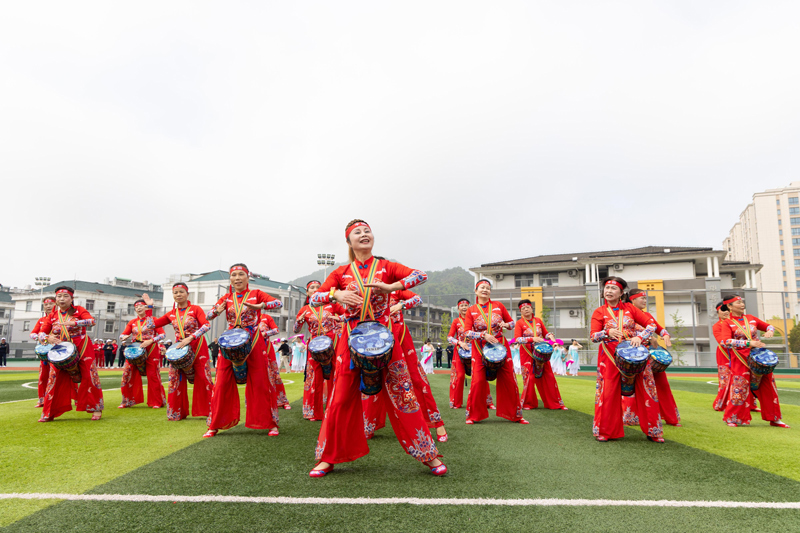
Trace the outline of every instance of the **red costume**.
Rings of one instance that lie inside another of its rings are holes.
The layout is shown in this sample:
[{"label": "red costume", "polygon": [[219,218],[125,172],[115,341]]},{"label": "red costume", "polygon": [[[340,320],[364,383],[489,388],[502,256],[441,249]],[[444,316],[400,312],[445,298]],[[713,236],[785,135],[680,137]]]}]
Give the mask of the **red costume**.
[{"label": "red costume", "polygon": [[[206,316],[210,320],[218,316],[216,305],[224,305],[228,329],[240,328],[248,330],[251,337],[251,349],[246,361],[247,367],[247,381],[245,390],[246,412],[245,427],[253,429],[270,429],[278,427],[278,418],[276,392],[269,379],[267,361],[267,348],[258,328],[260,320],[260,312],[245,306],[244,302],[252,304],[264,303],[267,309],[278,309],[283,306],[280,301],[257,289],[247,290],[241,293],[226,293]],[[212,400],[211,413],[208,422],[209,430],[230,429],[240,422],[240,398],[231,363],[224,355],[217,360],[217,371]]]},{"label": "red costume", "polygon": [[[453,345],[453,353],[450,382],[450,408],[453,409],[463,407],[463,393],[466,376],[466,370],[458,351],[460,346],[458,341],[469,343],[470,341],[466,337],[466,331],[464,328],[464,319],[460,316],[454,319],[447,337],[450,344]],[[487,391],[487,406],[492,406],[493,400],[490,391]]]},{"label": "red costume", "polygon": [[99,369],[104,367],[104,355],[103,348],[104,344],[101,340],[101,342],[97,342],[93,344],[93,348],[95,355],[96,365]]},{"label": "red costume", "polygon": [[[365,298],[363,308],[346,305],[347,327],[343,331],[336,350],[337,363],[332,396],[324,417],[316,447],[316,461],[334,464],[351,461],[370,453],[364,430],[360,370],[352,365],[348,342],[350,329],[368,316],[390,329],[389,308],[389,297],[363,285],[376,281],[391,284],[400,280],[405,290],[424,282],[427,278],[425,273],[387,260],[370,257],[365,263],[356,262],[335,269],[311,299],[312,306],[322,306],[330,303],[330,289],[353,291]],[[410,375],[404,356],[400,338],[395,337],[391,359],[384,372],[384,381],[380,395],[384,396],[393,430],[404,451],[421,462],[430,462],[438,457],[436,445],[430,434],[418,400],[414,392]]]},{"label": "red costume", "polygon": [[[432,393],[429,382],[419,360],[411,335],[404,321],[402,309],[390,315],[393,337],[399,341],[411,379],[415,395],[418,401],[429,428],[441,428],[444,424]],[[386,404],[376,398],[384,398],[382,394],[372,396],[362,395],[364,415],[364,426],[366,438],[371,438],[376,430],[385,426]],[[411,309],[420,305],[422,301],[419,296],[408,290],[391,292],[389,300],[389,308],[402,302],[404,309]]]},{"label": "red costume", "polygon": [[[50,366],[48,362],[39,360],[39,371],[37,388],[38,396],[38,402],[36,407],[42,407],[43,405],[50,370]],[[47,321],[49,317],[46,316],[39,319],[30,334],[30,338],[35,341],[39,341],[39,335],[42,331],[42,327]]]},{"label": "red costume", "polygon": [[[165,338],[163,328],[153,326],[152,317],[145,316],[144,318],[136,318],[130,321],[126,326],[120,337],[132,335],[132,342],[153,341],[146,349],[146,371],[148,387],[147,398],[147,405],[153,408],[160,408],[166,406],[166,396],[161,379],[160,368],[161,355],[159,342]],[[122,401],[120,408],[130,407],[144,401],[142,378],[140,371],[126,359],[124,364],[121,387]]]},{"label": "red costume", "polygon": [[[497,407],[496,415],[514,422],[523,421],[518,387],[513,367],[513,361],[508,343],[502,333],[503,324],[509,325],[513,324],[511,317],[502,303],[489,300],[486,304],[475,304],[468,308],[465,319],[466,338],[472,340],[472,379],[467,402],[466,419],[469,424],[488,418],[488,410],[485,400],[490,391],[482,358],[483,349],[487,342],[482,339],[488,327],[490,333],[505,347],[507,354],[504,364],[497,371],[496,383]],[[487,319],[490,323],[487,327]]]},{"label": "red costume", "polygon": [[[94,354],[90,339],[86,335],[86,328],[94,325],[96,320],[81,306],[72,306],[72,314],[64,313],[57,307],[48,315],[40,326],[39,337],[41,341],[45,340],[47,334],[52,334],[63,340],[73,342],[80,357],[79,364],[81,380],[75,396],[76,410],[95,413],[103,411],[104,406],[103,395],[94,359]],[[51,420],[72,409],[71,401],[74,390],[73,383],[68,372],[57,368],[51,363],[49,377],[44,398],[42,419]],[[64,323],[72,320],[78,323],[73,326],[68,326]]]},{"label": "red costume", "polygon": [[[727,424],[749,425],[753,406],[750,390],[750,372],[748,362],[750,352],[749,341],[759,340],[758,331],[774,331],[773,326],[751,315],[745,315],[738,317],[731,316],[728,320],[721,321],[719,327],[714,332],[718,342],[731,356],[730,382],[728,397],[723,419]],[[761,416],[764,421],[781,422],[781,410],[774,378],[772,373],[762,378],[758,389],[753,393],[761,403]]]},{"label": "red costume", "polygon": [[[176,307],[162,317],[153,318],[150,327],[155,328],[161,328],[170,323],[175,331],[176,344],[191,336],[192,340],[189,346],[195,356],[193,365],[194,375],[193,390],[191,408],[191,415],[207,417],[210,413],[213,384],[208,363],[209,357],[208,344],[204,335],[209,329],[209,323],[203,310],[198,306],[187,302],[187,307],[180,309]],[[170,364],[167,403],[167,419],[171,421],[181,420],[189,416],[189,404],[187,378],[184,372],[173,368]],[[148,317],[152,316],[152,310],[148,308],[147,313]]]},{"label": "red costume", "polygon": [[722,328],[727,326],[723,320],[719,320],[712,328],[713,335],[717,341],[716,357],[718,369],[718,393],[713,402],[713,409],[716,411],[724,411],[728,400],[731,372],[731,362],[730,351],[719,344],[722,337]]},{"label": "red costume", "polygon": [[534,374],[534,364],[532,355],[533,345],[535,344],[534,337],[543,339],[548,337],[554,340],[553,335],[549,333],[542,320],[534,316],[531,323],[523,317],[516,321],[514,333],[516,340],[520,345],[520,359],[523,375],[523,391],[522,395],[523,409],[534,409],[538,407],[537,388],[542,398],[544,409],[565,409],[551,365],[549,360],[542,364],[543,370],[541,377],[537,379]]},{"label": "red costume", "polygon": [[267,361],[269,378],[272,386],[276,392],[276,407],[289,409],[289,403],[286,394],[285,387],[280,374],[273,345],[269,341],[269,337],[277,334],[279,330],[272,317],[265,313],[261,315],[259,326],[259,330],[264,340],[265,346],[267,353],[266,357]]},{"label": "red costume", "polygon": [[[345,310],[340,304],[329,304],[319,307],[303,306],[298,313],[294,327],[294,333],[300,333],[303,325],[307,325],[309,333],[311,339],[321,335],[331,337],[335,351],[340,338],[341,326],[333,317],[345,315]],[[321,421],[324,415],[323,391],[325,382],[321,365],[311,357],[310,351],[307,355],[306,372],[303,397],[303,419]],[[329,403],[332,387],[332,382],[329,378],[327,399]],[[330,378],[334,375],[335,367],[335,361],[331,373]]]},{"label": "red costume", "polygon": [[[655,322],[650,315],[641,311],[631,303],[620,303],[617,307],[601,306],[594,311],[591,322],[591,341],[600,343],[598,356],[597,377],[593,431],[594,436],[602,440],[622,438],[624,434],[621,386],[621,376],[614,359],[614,355],[618,342],[607,334],[609,329],[619,329],[627,340],[636,336],[636,324],[643,326],[644,330],[639,336],[645,344],[656,327]],[[663,439],[663,433],[654,379],[645,377],[645,372],[635,375],[635,389],[636,407],[642,431],[649,437],[655,439]]]}]

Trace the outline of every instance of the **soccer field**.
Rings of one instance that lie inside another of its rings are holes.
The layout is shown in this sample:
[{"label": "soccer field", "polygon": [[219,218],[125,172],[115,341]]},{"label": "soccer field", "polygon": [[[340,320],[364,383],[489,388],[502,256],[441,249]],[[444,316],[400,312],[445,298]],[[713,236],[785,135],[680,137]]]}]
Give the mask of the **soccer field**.
[{"label": "soccer field", "polygon": [[[206,420],[199,418],[167,423],[165,411],[141,406],[118,411],[120,372],[101,372],[107,406],[102,421],[90,422],[87,413],[69,412],[50,424],[36,423],[41,411],[34,408],[36,375],[32,372],[0,373],[0,525],[11,531],[264,531],[370,531],[376,529],[450,531],[731,531],[800,531],[800,462],[797,458],[798,430],[773,428],[758,418],[747,428],[728,428],[710,407],[717,389],[713,379],[701,377],[671,377],[684,428],[665,427],[666,444],[650,443],[637,428],[626,430],[626,439],[598,444],[591,435],[594,389],[593,376],[559,378],[559,386],[569,411],[527,411],[531,425],[523,426],[494,417],[474,426],[464,425],[464,410],[447,409],[448,375],[429,376],[451,439],[439,447],[450,472],[438,479],[402,451],[388,425],[370,442],[371,454],[355,462],[337,465],[333,473],[319,480],[306,476],[314,464],[314,448],[320,422],[302,421],[300,375],[283,375],[293,409],[281,412],[281,435],[275,439],[241,425],[212,439],[202,439]],[[778,383],[784,418],[790,425],[800,422],[800,379],[779,379]]]}]

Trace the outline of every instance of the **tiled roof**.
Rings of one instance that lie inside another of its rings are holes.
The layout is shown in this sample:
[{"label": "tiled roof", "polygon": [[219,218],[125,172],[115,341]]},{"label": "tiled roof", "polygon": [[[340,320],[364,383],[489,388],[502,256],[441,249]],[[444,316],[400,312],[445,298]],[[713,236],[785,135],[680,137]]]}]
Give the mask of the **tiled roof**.
[{"label": "tiled roof", "polygon": [[[250,278],[249,284],[267,288],[271,288],[285,290],[290,290],[292,286],[291,284],[278,282],[265,278],[256,277],[258,278]],[[192,279],[191,282],[206,281],[222,281],[226,284],[229,282],[230,278],[228,271],[218,270],[204,274],[199,277]]]},{"label": "tiled roof", "polygon": [[[163,300],[163,292],[154,290],[150,291],[145,289],[115,286],[106,284],[76,280],[64,280],[52,284],[44,288],[44,294],[52,294],[56,288],[62,285],[72,287],[75,291],[92,292],[100,294],[109,294],[132,297],[137,297],[146,292],[155,300]],[[40,291],[33,291],[37,293]]]},{"label": "tiled roof", "polygon": [[662,246],[649,246],[631,249],[590,252],[584,252],[561,254],[543,255],[520,259],[482,264],[481,267],[504,266],[547,263],[570,262],[576,257],[580,260],[597,259],[610,257],[631,256],[664,255],[664,250],[669,249],[671,254],[710,252],[714,252],[713,248],[707,247],[684,247]]}]

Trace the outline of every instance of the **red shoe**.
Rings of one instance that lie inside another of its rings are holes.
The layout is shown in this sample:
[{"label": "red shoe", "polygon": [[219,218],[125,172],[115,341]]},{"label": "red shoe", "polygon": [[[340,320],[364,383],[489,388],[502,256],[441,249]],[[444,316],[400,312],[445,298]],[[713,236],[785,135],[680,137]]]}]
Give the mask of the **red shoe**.
[{"label": "red shoe", "polygon": [[91,420],[100,420],[102,416],[102,412],[96,412],[92,414]]},{"label": "red shoe", "polygon": [[213,430],[209,429],[203,436],[203,438],[210,438],[216,436],[218,432],[218,430]]},{"label": "red shoe", "polygon": [[738,427],[737,424],[730,422],[729,422],[726,424],[730,427]]},{"label": "red shoe", "polygon": [[335,465],[331,464],[328,467],[321,469],[309,471],[309,477],[314,478],[319,478],[323,477],[329,473],[333,471]]},{"label": "red shoe", "polygon": [[440,442],[447,442],[448,440],[448,436],[446,432],[445,434],[441,435],[437,435],[437,440]]},{"label": "red shoe", "polygon": [[366,435],[366,439],[369,440],[370,440],[374,437],[374,433],[370,433],[372,434]]},{"label": "red shoe", "polygon": [[530,424],[531,423],[523,418],[519,420],[519,423],[525,425]]},{"label": "red shoe", "polygon": [[596,439],[599,442],[607,442],[608,440],[608,438],[601,436],[597,436]]},{"label": "red shoe", "polygon": [[566,407],[561,407],[561,410],[568,410],[568,408]]},{"label": "red shoe", "polygon": [[283,408],[286,410],[291,410],[292,408],[288,403],[283,406]]},{"label": "red shoe", "polygon": [[121,409],[128,408],[129,406],[121,404],[116,408]]},{"label": "red shoe", "polygon": [[45,405],[44,404],[40,402],[41,403],[38,403],[33,407],[37,408],[41,408]]},{"label": "red shoe", "polygon": [[48,422],[52,421],[52,419],[47,417],[42,416],[38,421],[39,422]]},{"label": "red shoe", "polygon": [[448,470],[446,466],[442,461],[439,465],[435,467],[431,466],[427,463],[422,463],[429,467],[431,473],[436,476],[442,476],[446,474]]},{"label": "red shoe", "polygon": [[279,434],[279,429],[277,428],[273,428],[269,430],[268,435],[268,436],[272,437],[273,436],[278,436]]},{"label": "red shoe", "polygon": [[666,441],[661,437],[652,437],[648,436],[647,438],[652,442],[660,443],[664,443]]},{"label": "red shoe", "polygon": [[496,406],[494,404],[490,404],[488,407],[488,409],[492,410],[496,410]]},{"label": "red shoe", "polygon": [[474,421],[470,420],[466,420],[466,424],[471,425],[475,424],[474,423]]},{"label": "red shoe", "polygon": [[773,422],[775,421],[771,422],[770,421],[770,425],[774,427],[790,428],[791,427],[787,424],[781,421]]},{"label": "red shoe", "polygon": [[755,407],[757,408],[751,409],[751,412],[756,412],[760,413],[762,411],[761,408]]}]

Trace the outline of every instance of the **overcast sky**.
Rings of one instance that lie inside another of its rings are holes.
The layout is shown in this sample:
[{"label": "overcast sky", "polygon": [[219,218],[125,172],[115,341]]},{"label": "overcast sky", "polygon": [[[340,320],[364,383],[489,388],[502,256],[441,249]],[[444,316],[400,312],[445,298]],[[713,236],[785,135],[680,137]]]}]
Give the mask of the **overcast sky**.
[{"label": "overcast sky", "polygon": [[316,269],[316,254],[324,251],[345,259],[344,226],[352,218],[366,218],[376,235],[375,251],[417,268],[433,270],[536,255],[657,245],[718,247],[755,192],[800,180],[800,72],[798,68],[800,2],[715,1],[414,2],[191,2],[5,2],[0,10],[0,211],[3,221],[0,284],[24,287],[36,276],[96,281],[115,276],[161,283],[172,273],[210,271],[240,261],[276,280],[289,280]]}]

